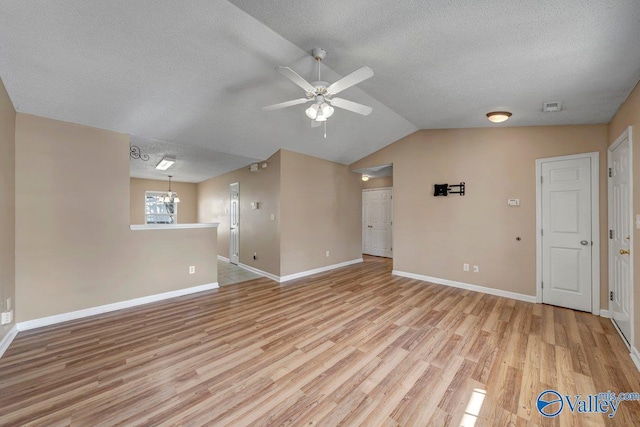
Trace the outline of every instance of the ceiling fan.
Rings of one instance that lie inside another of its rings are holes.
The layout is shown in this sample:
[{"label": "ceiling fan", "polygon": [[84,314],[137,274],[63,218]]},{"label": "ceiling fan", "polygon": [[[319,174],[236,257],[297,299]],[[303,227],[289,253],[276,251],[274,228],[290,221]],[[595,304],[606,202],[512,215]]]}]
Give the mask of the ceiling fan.
[{"label": "ceiling fan", "polygon": [[318,80],[310,83],[290,68],[285,66],[276,67],[279,72],[306,91],[306,97],[262,107],[264,111],[269,111],[312,102],[314,103],[304,111],[311,121],[311,127],[320,126],[324,121],[326,138],[326,120],[334,114],[334,106],[363,115],[369,115],[373,108],[335,96],[342,91],[359,83],[373,76],[373,70],[367,66],[362,67],[332,84],[321,80],[320,63],[326,56],[326,51],[316,47],[311,53],[318,64]]}]

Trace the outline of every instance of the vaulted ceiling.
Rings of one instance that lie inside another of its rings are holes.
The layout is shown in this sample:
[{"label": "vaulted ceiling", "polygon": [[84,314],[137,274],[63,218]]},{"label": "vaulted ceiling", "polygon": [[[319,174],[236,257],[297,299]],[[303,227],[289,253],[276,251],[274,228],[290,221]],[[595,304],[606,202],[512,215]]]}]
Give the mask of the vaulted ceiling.
[{"label": "vaulted ceiling", "polygon": [[[636,0],[543,0],[532,2],[457,0],[427,2],[423,0],[315,1],[204,0],[184,2],[164,0],[73,0],[50,2],[0,0],[0,75],[17,111],[131,134],[153,158],[147,163],[132,160],[132,177],[160,178],[168,173],[155,171],[152,164],[165,155],[175,155],[182,164],[174,170],[175,180],[197,182],[264,158],[281,148],[348,164],[418,129],[493,126],[484,118],[488,111],[506,109],[514,114],[503,126],[608,123],[640,77],[640,3]],[[260,107],[304,96],[303,91],[275,71],[278,65],[287,65],[312,82],[315,78],[315,62],[309,53],[316,46],[329,52],[322,69],[323,79],[332,82],[366,64],[373,68],[375,76],[339,96],[373,107],[373,114],[365,117],[340,109],[329,119],[326,140],[321,127],[312,129],[301,105],[267,113]],[[544,101],[563,101],[562,112],[542,113]]]}]

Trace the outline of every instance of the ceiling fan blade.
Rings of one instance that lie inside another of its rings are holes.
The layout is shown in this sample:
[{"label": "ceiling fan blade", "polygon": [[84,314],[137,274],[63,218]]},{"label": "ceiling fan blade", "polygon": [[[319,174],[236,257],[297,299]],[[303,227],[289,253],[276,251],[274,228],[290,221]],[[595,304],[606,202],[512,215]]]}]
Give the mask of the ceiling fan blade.
[{"label": "ceiling fan blade", "polygon": [[369,78],[374,75],[373,71],[369,66],[364,66],[355,71],[330,85],[327,89],[327,92],[332,95],[338,94],[340,92]]},{"label": "ceiling fan blade", "polygon": [[322,122],[314,120],[311,120],[311,127],[313,128],[320,127],[322,124]]},{"label": "ceiling fan blade", "polygon": [[368,115],[372,112],[372,108],[368,106],[340,98],[333,98],[329,101],[332,106],[344,109],[363,115]]},{"label": "ceiling fan blade", "polygon": [[262,109],[266,111],[270,111],[278,109],[285,108],[290,106],[302,104],[313,100],[313,98],[310,99],[306,98],[301,98],[293,100],[279,103],[264,107]]},{"label": "ceiling fan blade", "polygon": [[304,90],[309,93],[314,93],[316,88],[312,85],[299,75],[295,71],[288,67],[282,66],[278,66],[277,68],[280,73],[302,88]]}]

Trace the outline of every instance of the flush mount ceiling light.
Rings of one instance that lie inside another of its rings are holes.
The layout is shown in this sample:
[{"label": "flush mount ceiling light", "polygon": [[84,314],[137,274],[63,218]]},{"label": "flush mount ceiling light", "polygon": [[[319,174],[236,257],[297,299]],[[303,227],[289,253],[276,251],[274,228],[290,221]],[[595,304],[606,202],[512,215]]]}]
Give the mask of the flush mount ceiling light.
[{"label": "flush mount ceiling light", "polygon": [[365,182],[369,180],[371,178],[367,175],[362,175],[362,179],[361,177],[362,181],[364,181]]},{"label": "flush mount ceiling light", "polygon": [[161,170],[166,170],[174,165],[176,161],[175,158],[176,157],[164,156],[161,161],[157,164],[156,169]]},{"label": "flush mount ceiling light", "polygon": [[168,175],[169,181],[169,189],[167,193],[167,194],[162,197],[162,202],[167,203],[177,203],[181,202],[176,192],[172,192],[171,189],[171,181],[172,175]]},{"label": "flush mount ceiling light", "polygon": [[494,111],[496,112],[491,112],[486,114],[486,115],[488,119],[489,120],[494,123],[501,123],[507,120],[512,116],[512,112],[500,111]]}]

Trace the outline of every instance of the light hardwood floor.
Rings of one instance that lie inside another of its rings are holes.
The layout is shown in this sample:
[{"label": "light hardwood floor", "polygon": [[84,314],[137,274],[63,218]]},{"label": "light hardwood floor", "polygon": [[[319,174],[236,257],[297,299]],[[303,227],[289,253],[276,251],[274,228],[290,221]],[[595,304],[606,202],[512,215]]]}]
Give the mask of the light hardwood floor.
[{"label": "light hardwood floor", "polygon": [[[280,285],[263,278],[207,292],[19,334],[0,362],[0,425],[221,425],[248,426],[273,425],[458,426],[461,422],[475,421],[475,426],[576,425],[640,425],[640,403],[624,401],[613,420],[600,415],[574,415],[565,410],[558,418],[544,419],[535,410],[535,399],[541,391],[552,388],[567,394],[586,394],[610,390],[618,392],[640,391],[640,375],[629,359],[628,351],[608,319],[541,304],[533,304],[391,276],[389,259],[366,257],[364,263]],[[468,405],[473,396],[483,398],[479,412]]]}]

